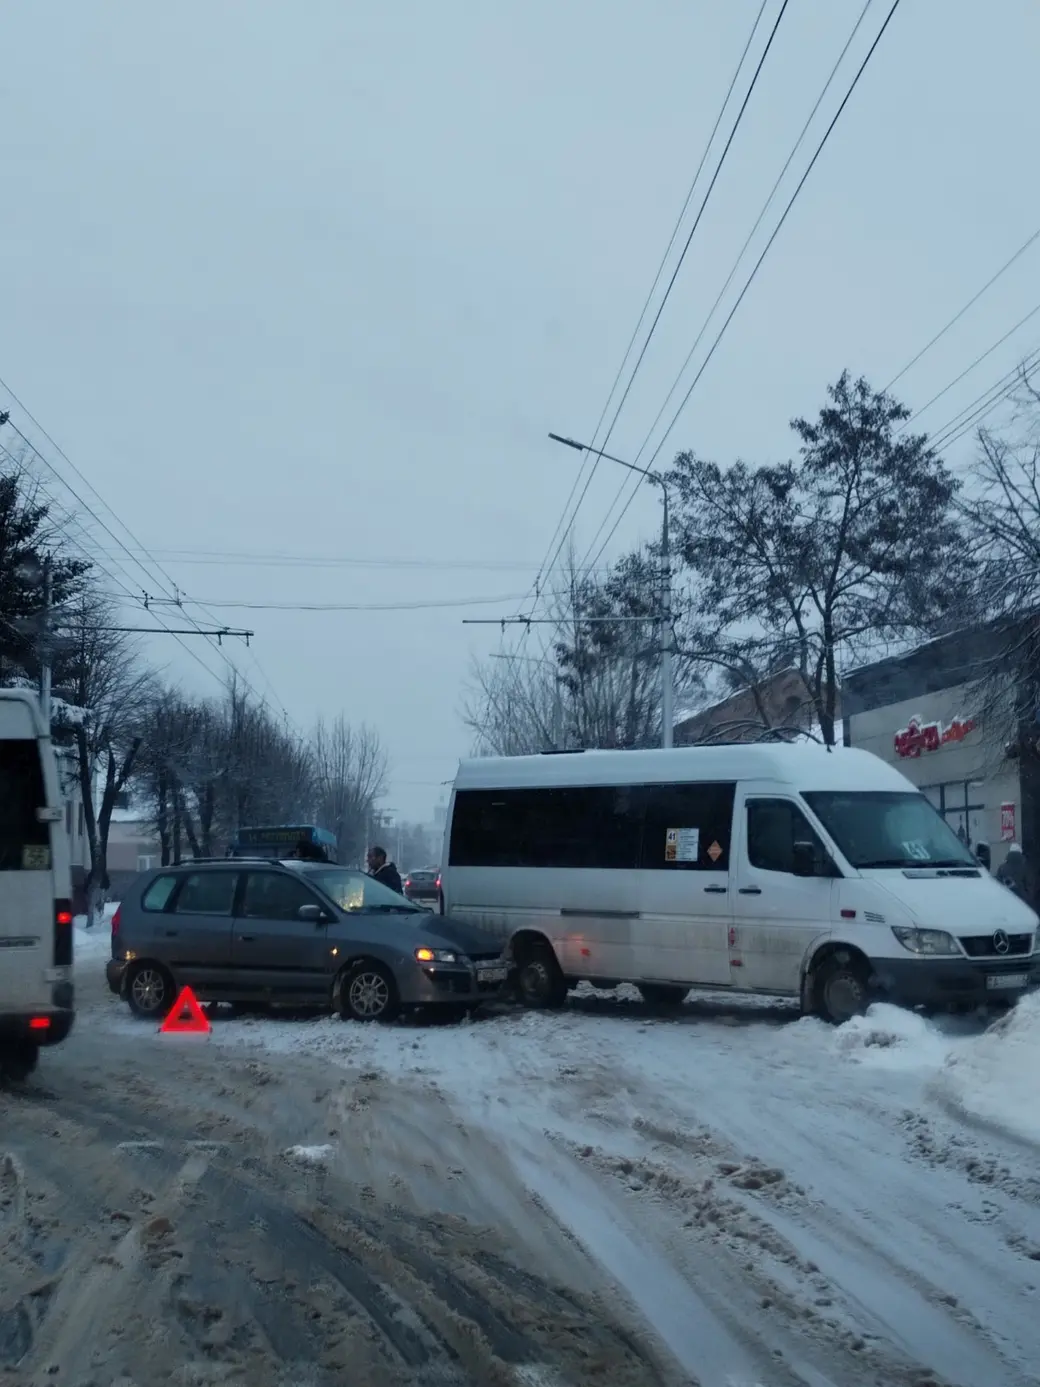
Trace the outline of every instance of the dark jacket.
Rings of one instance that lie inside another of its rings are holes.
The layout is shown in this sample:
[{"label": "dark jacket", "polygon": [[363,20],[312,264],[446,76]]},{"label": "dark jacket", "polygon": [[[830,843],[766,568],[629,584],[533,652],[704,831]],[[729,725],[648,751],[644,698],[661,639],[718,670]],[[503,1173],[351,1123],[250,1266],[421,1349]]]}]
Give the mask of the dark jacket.
[{"label": "dark jacket", "polygon": [[398,870],[393,862],[388,860],[376,871],[371,874],[373,878],[397,893],[403,895],[403,889],[402,880]]}]

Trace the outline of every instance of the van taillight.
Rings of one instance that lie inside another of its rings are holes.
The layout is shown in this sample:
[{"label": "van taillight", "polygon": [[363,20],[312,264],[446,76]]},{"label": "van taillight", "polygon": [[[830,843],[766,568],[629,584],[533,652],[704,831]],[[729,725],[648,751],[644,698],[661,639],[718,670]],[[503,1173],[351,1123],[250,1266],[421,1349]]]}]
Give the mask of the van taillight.
[{"label": "van taillight", "polygon": [[55,967],[70,967],[73,960],[73,917],[71,901],[59,899],[54,902],[54,948],[53,959]]},{"label": "van taillight", "polygon": [[111,918],[111,934],[113,940],[117,939],[119,935],[121,926],[121,906],[118,906]]}]

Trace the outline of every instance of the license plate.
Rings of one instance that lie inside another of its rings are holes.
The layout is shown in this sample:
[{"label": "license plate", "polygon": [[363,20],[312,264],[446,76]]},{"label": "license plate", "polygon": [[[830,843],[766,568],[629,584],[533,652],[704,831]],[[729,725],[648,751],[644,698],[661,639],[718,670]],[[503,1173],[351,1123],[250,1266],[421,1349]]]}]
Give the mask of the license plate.
[{"label": "license plate", "polygon": [[493,966],[495,967],[481,968],[478,969],[476,975],[478,983],[500,983],[506,980],[508,976],[508,968],[504,966]]},{"label": "license plate", "polygon": [[988,989],[993,990],[1025,988],[1029,983],[1031,976],[1027,973],[1015,973],[1013,974],[989,975],[986,980]]}]

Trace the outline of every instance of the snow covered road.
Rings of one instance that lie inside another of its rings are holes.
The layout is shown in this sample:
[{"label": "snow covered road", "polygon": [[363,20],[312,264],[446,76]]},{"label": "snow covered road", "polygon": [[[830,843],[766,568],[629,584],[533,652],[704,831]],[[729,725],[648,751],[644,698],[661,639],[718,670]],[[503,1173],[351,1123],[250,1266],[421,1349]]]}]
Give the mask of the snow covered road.
[{"label": "snow covered road", "polygon": [[[337,1217],[343,1205],[392,1212],[383,1276],[410,1285],[393,1242],[407,1237],[462,1278],[477,1264],[515,1290],[510,1312],[527,1345],[501,1382],[699,1383],[704,1387],[856,1387],[867,1383],[895,1387],[1011,1387],[1040,1382],[1040,997],[989,1029],[973,1018],[936,1024],[884,1007],[837,1032],[782,1008],[716,997],[691,998],[678,1018],[656,1015],[625,995],[583,994],[561,1014],[507,1013],[469,1024],[369,1028],[319,1020],[217,1020],[209,1040],[159,1038],[87,980],[79,1028],[69,1047],[45,1058],[38,1083],[58,1093],[74,1081],[138,1096],[142,1132],[197,1104],[196,1137],[226,1141],[239,1156],[294,1172],[300,1189],[316,1196],[311,1221]],[[606,1359],[583,1360],[573,1337],[577,1324]],[[468,1380],[403,1375],[386,1381]],[[98,969],[87,950],[80,969]]]}]

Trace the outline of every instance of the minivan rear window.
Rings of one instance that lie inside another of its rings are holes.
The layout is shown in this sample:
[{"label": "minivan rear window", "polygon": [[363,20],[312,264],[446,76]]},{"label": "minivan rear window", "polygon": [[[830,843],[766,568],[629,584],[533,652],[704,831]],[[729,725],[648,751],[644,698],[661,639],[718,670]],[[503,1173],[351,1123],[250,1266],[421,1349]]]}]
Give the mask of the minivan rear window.
[{"label": "minivan rear window", "polygon": [[149,885],[142,898],[142,908],[147,911],[160,912],[164,910],[177,883],[177,877],[173,875],[164,875],[157,878]]},{"label": "minivan rear window", "polygon": [[0,870],[45,870],[50,868],[50,827],[37,821],[37,810],[47,806],[39,747],[34,739],[2,739],[0,743]]}]

